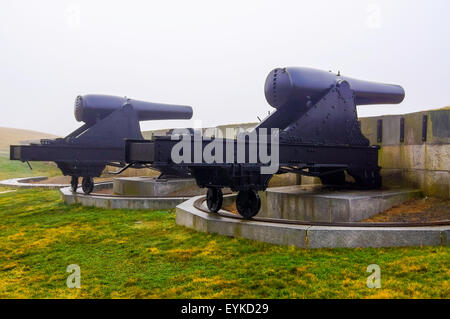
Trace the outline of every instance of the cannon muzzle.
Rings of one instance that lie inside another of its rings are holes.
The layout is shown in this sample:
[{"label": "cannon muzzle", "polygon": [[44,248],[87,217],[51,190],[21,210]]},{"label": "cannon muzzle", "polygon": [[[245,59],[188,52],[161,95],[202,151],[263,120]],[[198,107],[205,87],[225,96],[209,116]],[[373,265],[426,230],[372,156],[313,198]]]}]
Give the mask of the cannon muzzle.
[{"label": "cannon muzzle", "polygon": [[387,104],[397,104],[402,102],[405,96],[405,91],[400,85],[387,84],[365,81],[342,76],[333,73],[315,69],[302,67],[289,67],[287,68],[278,68],[271,71],[266,80],[265,85],[265,95],[268,102],[272,107],[279,108],[288,105],[292,106],[305,105],[309,99],[314,102],[321,98],[328,90],[341,81],[346,81],[354,92],[356,105]]},{"label": "cannon muzzle", "polygon": [[75,108],[74,113],[77,121],[82,121],[88,124],[92,124],[97,122],[97,120],[102,119],[126,104],[130,104],[136,110],[139,121],[154,120],[185,119],[191,119],[193,112],[190,106],[164,104],[141,101],[114,96],[104,95],[85,95],[83,96],[78,96],[75,101]]}]

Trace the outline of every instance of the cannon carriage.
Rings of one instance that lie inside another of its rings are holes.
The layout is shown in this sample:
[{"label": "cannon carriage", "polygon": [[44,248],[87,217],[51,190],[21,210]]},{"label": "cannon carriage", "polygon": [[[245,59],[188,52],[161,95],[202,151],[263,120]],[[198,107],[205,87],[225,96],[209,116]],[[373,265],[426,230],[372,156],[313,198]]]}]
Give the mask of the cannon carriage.
[{"label": "cannon carriage", "polygon": [[[261,201],[257,192],[266,189],[273,174],[295,173],[320,178],[323,184],[341,186],[345,184],[345,171],[355,179],[354,187],[365,189],[375,189],[381,187],[380,167],[378,165],[378,145],[371,146],[367,138],[361,132],[357,116],[356,105],[387,104],[401,103],[405,95],[403,88],[397,85],[369,82],[346,77],[329,72],[307,68],[290,67],[274,69],[268,76],[265,83],[265,94],[267,102],[276,109],[254,129],[257,139],[252,141],[248,138],[231,140],[219,139],[208,140],[191,133],[184,143],[186,149],[196,150],[202,153],[214,142],[216,148],[224,151],[214,154],[214,161],[203,158],[197,159],[195,151],[179,163],[173,160],[173,150],[181,141],[183,135],[157,138],[151,141],[127,139],[125,149],[125,159],[127,163],[156,166],[163,169],[174,167],[188,171],[196,180],[199,187],[207,187],[207,206],[211,212],[219,211],[223,202],[222,189],[226,187],[238,192],[236,204],[239,213],[246,218],[251,218],[257,214],[261,206]],[[263,173],[262,168],[269,166],[259,158],[255,161],[249,160],[254,153],[260,154],[261,148],[260,137],[275,129],[279,137],[275,143],[266,136],[266,149],[279,154],[276,172]],[[239,158],[238,149],[243,149],[245,153]]]},{"label": "cannon carriage", "polygon": [[[188,106],[173,105],[153,103],[106,95],[86,95],[77,97],[75,101],[74,114],[77,121],[84,122],[82,126],[63,138],[51,139],[44,139],[37,143],[26,145],[10,145],[10,159],[26,162],[33,161],[54,161],[65,176],[71,176],[72,191],[77,191],[79,177],[82,177],[82,190],[87,194],[92,192],[94,185],[93,178],[101,175],[107,165],[121,168],[120,172],[129,167],[143,168],[145,165],[126,165],[124,148],[126,137],[138,140],[143,140],[139,122],[150,120],[188,119],[192,117],[192,108]],[[168,168],[165,174],[170,174],[172,170]]]}]

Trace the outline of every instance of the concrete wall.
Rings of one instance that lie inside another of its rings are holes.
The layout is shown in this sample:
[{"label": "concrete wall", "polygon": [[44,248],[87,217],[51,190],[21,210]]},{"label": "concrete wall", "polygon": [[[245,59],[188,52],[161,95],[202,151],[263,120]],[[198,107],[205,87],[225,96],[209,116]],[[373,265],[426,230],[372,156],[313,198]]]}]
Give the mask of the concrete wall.
[{"label": "concrete wall", "polygon": [[[372,145],[380,145],[379,164],[382,168],[383,184],[387,186],[400,185],[420,188],[426,195],[450,198],[450,107],[442,109],[420,112],[402,115],[394,115],[364,118],[360,119],[362,132],[370,141]],[[380,142],[378,138],[378,120],[382,120],[382,137]],[[401,122],[402,117],[404,121],[404,140],[400,140]],[[423,131],[424,116],[426,116],[426,131]]]}]

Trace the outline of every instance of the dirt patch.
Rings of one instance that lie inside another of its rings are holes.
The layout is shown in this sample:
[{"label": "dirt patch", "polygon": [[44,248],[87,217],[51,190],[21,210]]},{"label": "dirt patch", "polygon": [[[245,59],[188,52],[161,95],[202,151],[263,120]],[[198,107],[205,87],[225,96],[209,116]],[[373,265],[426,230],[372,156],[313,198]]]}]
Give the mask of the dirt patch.
[{"label": "dirt patch", "polygon": [[[399,205],[395,206],[388,210],[363,221],[361,222],[430,222],[446,220],[450,220],[450,200],[446,200],[432,197],[427,197],[422,199],[411,200]],[[235,202],[223,207],[223,209],[234,214],[238,214]]]},{"label": "dirt patch", "polygon": [[107,188],[94,191],[95,192],[91,195],[99,194],[114,195],[116,195],[113,192],[113,188],[111,187],[112,188]]},{"label": "dirt patch", "polygon": [[430,222],[444,220],[450,220],[450,200],[446,200],[432,197],[426,197],[426,198],[408,201],[392,208],[384,212],[363,221],[365,222]]},{"label": "dirt patch", "polygon": [[235,201],[233,201],[233,202],[227,205],[225,205],[221,208],[224,210],[231,213],[239,215],[239,213],[238,213]]}]

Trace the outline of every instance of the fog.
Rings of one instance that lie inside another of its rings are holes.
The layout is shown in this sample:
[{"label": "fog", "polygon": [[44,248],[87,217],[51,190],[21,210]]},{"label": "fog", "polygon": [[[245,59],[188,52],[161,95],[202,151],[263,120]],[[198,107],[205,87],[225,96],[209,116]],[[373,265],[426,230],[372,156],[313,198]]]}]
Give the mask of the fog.
[{"label": "fog", "polygon": [[143,130],[172,127],[203,126],[257,121],[257,116],[264,117],[271,108],[264,99],[263,85],[267,74],[275,67],[304,66],[337,71],[346,76],[403,85],[407,96],[401,105],[357,107],[359,116],[406,113],[450,105],[450,2],[446,0],[416,1],[410,0],[398,1],[298,1],[195,1],[39,1],[1,0],[0,5],[0,126],[31,129],[65,136],[79,126],[73,115],[73,103],[77,95],[92,93],[117,95],[155,102],[192,105],[195,117],[190,121],[152,121],[140,123]]}]

